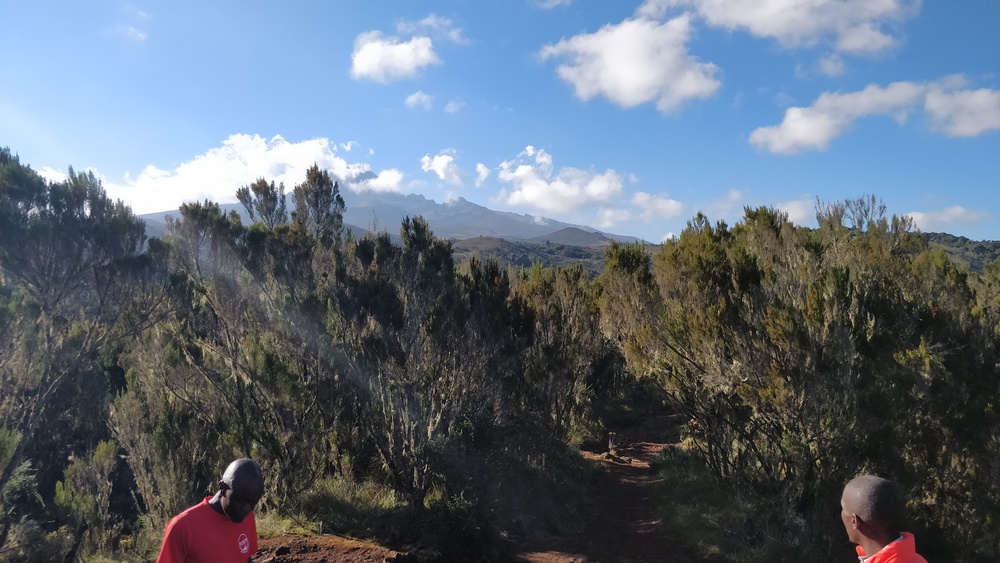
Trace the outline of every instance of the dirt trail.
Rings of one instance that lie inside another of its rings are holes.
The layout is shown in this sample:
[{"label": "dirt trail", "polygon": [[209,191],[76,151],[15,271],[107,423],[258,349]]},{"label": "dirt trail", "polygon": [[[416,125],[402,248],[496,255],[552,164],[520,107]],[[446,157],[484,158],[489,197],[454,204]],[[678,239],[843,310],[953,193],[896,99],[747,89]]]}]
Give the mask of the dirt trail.
[{"label": "dirt trail", "polygon": [[254,559],[255,563],[379,563],[394,560],[398,553],[387,548],[368,542],[332,535],[308,536],[287,536],[264,539],[260,541],[260,548],[257,555]]},{"label": "dirt trail", "polygon": [[[672,417],[658,416],[617,432],[615,455],[580,452],[596,468],[589,495],[592,511],[580,533],[571,536],[537,541],[522,547],[515,557],[516,561],[527,563],[687,563],[691,560],[679,552],[659,519],[655,490],[659,478],[649,469],[649,462],[668,444],[678,440],[677,421]],[[383,563],[387,561],[407,561],[415,559],[374,544],[336,536],[282,537],[261,540],[261,549],[255,560],[261,563]]]},{"label": "dirt trail", "polygon": [[624,429],[617,433],[615,456],[582,452],[585,457],[599,469],[591,486],[592,512],[580,534],[529,547],[519,555],[519,561],[530,563],[648,563],[671,562],[684,563],[690,560],[677,551],[671,537],[660,521],[655,491],[659,478],[650,470],[649,463],[667,444],[678,441],[678,424],[672,418],[662,416],[651,418],[639,425]]}]

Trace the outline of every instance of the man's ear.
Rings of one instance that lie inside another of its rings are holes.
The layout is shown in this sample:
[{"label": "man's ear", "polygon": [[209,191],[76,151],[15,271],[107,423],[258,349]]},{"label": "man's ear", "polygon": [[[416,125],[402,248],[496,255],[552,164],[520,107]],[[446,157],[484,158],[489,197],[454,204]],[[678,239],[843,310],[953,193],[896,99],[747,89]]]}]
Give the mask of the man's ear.
[{"label": "man's ear", "polygon": [[852,514],[851,519],[852,526],[856,531],[859,527],[859,525],[862,521],[857,514]]}]

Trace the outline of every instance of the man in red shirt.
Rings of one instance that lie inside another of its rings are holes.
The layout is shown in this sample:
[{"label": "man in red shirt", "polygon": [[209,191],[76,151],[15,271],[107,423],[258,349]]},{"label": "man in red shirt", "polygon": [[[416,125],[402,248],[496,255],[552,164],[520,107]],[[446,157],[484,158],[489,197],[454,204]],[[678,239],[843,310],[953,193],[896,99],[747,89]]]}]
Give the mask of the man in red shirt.
[{"label": "man in red shirt", "polygon": [[205,497],[203,501],[174,517],[167,526],[157,563],[250,563],[258,548],[256,527],[253,509],[264,493],[264,482],[261,470],[257,463],[249,459],[238,459],[229,465],[218,485],[218,492],[212,497]]},{"label": "man in red shirt", "polygon": [[891,481],[871,475],[862,475],[850,481],[843,491],[841,502],[842,511],[841,516],[850,541],[857,544],[856,550],[861,563],[927,563],[925,559],[916,553],[914,536],[907,532],[901,532],[904,508],[904,503],[900,487]]}]

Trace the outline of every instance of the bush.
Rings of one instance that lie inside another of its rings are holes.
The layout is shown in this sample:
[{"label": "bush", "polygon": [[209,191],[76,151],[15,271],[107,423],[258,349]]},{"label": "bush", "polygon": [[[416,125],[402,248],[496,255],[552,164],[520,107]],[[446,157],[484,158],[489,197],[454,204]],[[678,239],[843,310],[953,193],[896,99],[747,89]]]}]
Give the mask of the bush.
[{"label": "bush", "polygon": [[476,499],[459,494],[442,499],[430,505],[422,522],[423,537],[437,549],[444,561],[496,560],[499,556],[495,521],[495,516],[490,508]]},{"label": "bush", "polygon": [[61,529],[50,533],[45,531],[38,522],[27,520],[12,526],[7,542],[0,550],[0,563],[49,563],[53,561],[61,561],[70,548],[72,540],[67,529]]}]

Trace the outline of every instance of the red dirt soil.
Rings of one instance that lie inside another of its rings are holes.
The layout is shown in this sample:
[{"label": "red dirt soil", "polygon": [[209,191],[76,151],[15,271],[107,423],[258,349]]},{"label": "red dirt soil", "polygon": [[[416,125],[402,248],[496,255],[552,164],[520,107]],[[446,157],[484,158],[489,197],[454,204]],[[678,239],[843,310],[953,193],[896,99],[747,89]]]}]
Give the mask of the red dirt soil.
[{"label": "red dirt soil", "polygon": [[[592,511],[580,533],[571,536],[538,540],[520,547],[514,561],[529,563],[655,563],[666,562],[687,563],[692,560],[680,552],[660,520],[654,492],[659,479],[650,469],[649,462],[669,443],[676,443],[678,423],[674,417],[658,416],[618,432],[615,441],[615,455],[580,452],[596,468],[589,495]],[[264,539],[255,561],[259,563],[384,563],[388,561],[408,561],[416,559],[375,544],[336,536],[325,535],[309,537],[281,537]]]},{"label": "red dirt soil", "polygon": [[320,535],[307,537],[289,536],[264,539],[260,541],[260,549],[254,559],[255,563],[378,563],[392,560],[398,553],[372,543],[331,535]]}]

